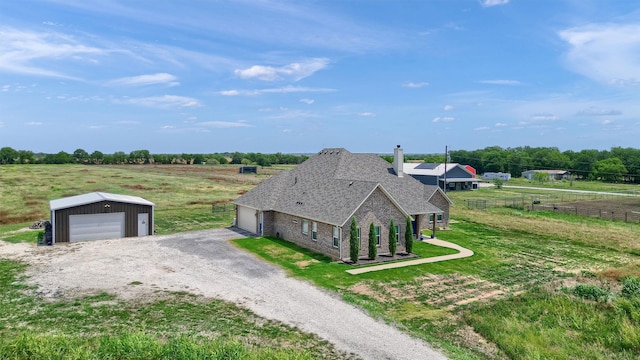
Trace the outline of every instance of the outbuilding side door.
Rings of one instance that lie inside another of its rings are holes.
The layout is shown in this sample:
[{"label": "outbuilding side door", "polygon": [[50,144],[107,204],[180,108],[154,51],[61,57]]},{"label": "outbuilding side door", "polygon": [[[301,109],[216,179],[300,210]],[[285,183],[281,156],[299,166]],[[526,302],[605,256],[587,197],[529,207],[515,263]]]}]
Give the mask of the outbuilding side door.
[{"label": "outbuilding side door", "polygon": [[137,226],[138,228],[138,236],[145,236],[149,235],[149,214],[147,213],[139,213],[138,216]]}]

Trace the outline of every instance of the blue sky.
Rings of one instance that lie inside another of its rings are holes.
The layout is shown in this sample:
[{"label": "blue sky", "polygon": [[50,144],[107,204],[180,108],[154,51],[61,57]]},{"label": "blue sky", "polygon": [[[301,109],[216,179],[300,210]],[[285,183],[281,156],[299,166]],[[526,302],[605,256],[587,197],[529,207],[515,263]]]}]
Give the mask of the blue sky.
[{"label": "blue sky", "polygon": [[296,1],[240,0],[236,1],[0,0],[0,147],[51,153],[81,149],[108,153],[144,149],[157,153],[207,153],[229,151],[275,153],[313,153],[325,147],[344,147],[354,152],[389,152],[400,143],[407,153],[442,153],[445,147],[470,150],[492,146],[555,146],[562,150],[607,149],[614,146],[637,147],[640,130],[640,4],[635,0],[366,0]]}]

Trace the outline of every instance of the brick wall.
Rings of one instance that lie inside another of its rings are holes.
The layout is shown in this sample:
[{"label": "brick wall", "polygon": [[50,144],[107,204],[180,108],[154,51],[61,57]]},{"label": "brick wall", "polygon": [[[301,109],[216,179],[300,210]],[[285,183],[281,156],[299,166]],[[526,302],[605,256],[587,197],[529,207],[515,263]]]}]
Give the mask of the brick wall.
[{"label": "brick wall", "polygon": [[333,226],[328,224],[318,222],[318,233],[317,240],[312,240],[312,220],[308,219],[309,223],[307,236],[302,233],[302,221],[304,218],[276,212],[274,215],[274,235],[289,241],[303,247],[328,256],[337,260],[340,256],[340,249],[333,246]]},{"label": "brick wall", "polygon": [[[376,189],[371,195],[354,214],[357,222],[357,226],[361,229],[361,237],[360,256],[368,256],[368,240],[370,223],[374,222],[374,226],[381,226],[380,248],[378,247],[378,254],[389,254],[388,240],[390,220],[393,219],[395,224],[400,226],[400,241],[397,247],[397,252],[405,252],[404,239],[404,234],[406,223],[406,217],[389,199],[380,189]],[[351,222],[348,221],[343,232],[343,258],[349,258],[349,239],[350,235],[349,231]]]}]

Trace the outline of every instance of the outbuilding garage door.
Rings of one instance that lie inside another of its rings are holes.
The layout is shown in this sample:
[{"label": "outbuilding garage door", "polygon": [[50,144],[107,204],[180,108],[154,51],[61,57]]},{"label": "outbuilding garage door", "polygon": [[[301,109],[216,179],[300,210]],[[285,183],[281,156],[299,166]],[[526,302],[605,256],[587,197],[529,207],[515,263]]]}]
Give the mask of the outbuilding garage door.
[{"label": "outbuilding garage door", "polygon": [[256,211],[257,210],[242,206],[238,206],[238,215],[237,223],[240,228],[244,230],[248,231],[252,233],[257,233],[257,222]]},{"label": "outbuilding garage door", "polygon": [[125,236],[125,212],[118,213],[99,214],[77,215],[69,215],[69,241],[74,242],[90,240],[96,240],[117,238],[121,238]]}]

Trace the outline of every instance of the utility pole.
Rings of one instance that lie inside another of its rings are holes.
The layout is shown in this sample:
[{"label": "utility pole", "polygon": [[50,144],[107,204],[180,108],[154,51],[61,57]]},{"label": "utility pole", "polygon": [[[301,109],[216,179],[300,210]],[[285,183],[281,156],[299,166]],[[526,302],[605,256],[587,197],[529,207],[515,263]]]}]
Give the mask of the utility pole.
[{"label": "utility pole", "polygon": [[447,168],[448,150],[448,146],[445,146],[445,152],[444,171],[444,180],[443,189],[445,194],[446,194],[447,188],[447,180],[446,182],[447,176]]}]

